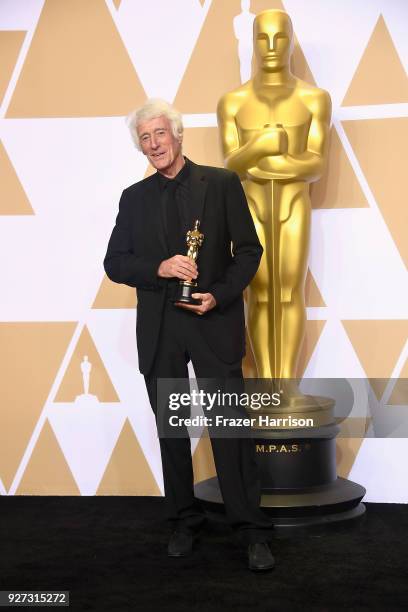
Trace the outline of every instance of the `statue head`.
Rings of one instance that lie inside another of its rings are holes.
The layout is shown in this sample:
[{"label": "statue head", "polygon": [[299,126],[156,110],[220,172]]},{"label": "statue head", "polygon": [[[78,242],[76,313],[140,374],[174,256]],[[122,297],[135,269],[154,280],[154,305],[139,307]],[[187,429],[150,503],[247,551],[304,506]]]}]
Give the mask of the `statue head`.
[{"label": "statue head", "polygon": [[255,18],[253,27],[254,41],[254,51],[259,68],[264,71],[269,72],[279,71],[290,63],[290,59],[294,46],[293,26],[289,16],[286,12],[279,10],[269,10],[259,13]]}]

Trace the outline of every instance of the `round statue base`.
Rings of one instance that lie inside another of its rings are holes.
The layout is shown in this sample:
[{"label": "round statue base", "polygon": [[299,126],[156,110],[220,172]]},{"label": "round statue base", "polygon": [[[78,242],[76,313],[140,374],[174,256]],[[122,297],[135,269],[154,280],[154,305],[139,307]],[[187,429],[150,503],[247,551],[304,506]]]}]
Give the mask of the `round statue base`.
[{"label": "round statue base", "polygon": [[[366,492],[363,486],[338,476],[334,482],[323,485],[294,490],[280,489],[262,491],[261,506],[263,510],[274,519],[276,535],[281,536],[304,531],[312,534],[337,529],[363,516],[365,512],[365,506],[360,502]],[[224,508],[217,477],[195,484],[195,494],[211,517],[220,520],[225,520]]]},{"label": "round statue base", "polygon": [[[273,518],[277,535],[300,531],[319,532],[348,525],[365,514],[365,506],[361,503],[366,491],[361,485],[337,476],[336,465],[336,437],[340,428],[334,423],[309,428],[280,430],[276,429],[259,428],[252,431],[262,489],[261,508]],[[217,477],[199,483],[195,487],[195,496],[201,501],[208,512],[218,517],[224,513],[223,504]],[[331,412],[333,403],[326,406],[323,412]],[[326,416],[322,421],[327,421]]]}]

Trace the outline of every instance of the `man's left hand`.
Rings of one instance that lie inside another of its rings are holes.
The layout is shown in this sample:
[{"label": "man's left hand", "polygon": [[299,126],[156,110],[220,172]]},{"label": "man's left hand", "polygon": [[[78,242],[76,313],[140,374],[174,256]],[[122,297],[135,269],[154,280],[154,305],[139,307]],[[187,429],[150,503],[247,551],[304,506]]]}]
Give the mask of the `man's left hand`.
[{"label": "man's left hand", "polygon": [[187,310],[190,310],[197,313],[199,315],[203,315],[207,312],[212,309],[216,306],[216,301],[211,293],[193,293],[192,298],[201,300],[201,305],[190,305],[179,302],[176,302],[176,305]]}]

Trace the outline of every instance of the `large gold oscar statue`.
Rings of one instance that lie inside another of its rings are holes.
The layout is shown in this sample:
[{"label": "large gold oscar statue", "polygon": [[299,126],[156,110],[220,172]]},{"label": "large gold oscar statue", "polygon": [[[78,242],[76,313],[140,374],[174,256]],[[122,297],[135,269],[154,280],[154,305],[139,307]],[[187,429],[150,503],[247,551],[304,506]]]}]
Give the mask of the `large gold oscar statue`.
[{"label": "large gold oscar statue", "polygon": [[[274,517],[275,529],[285,531],[300,528],[328,529],[332,525],[360,517],[366,509],[360,502],[366,490],[359,485],[337,476],[336,463],[336,437],[339,431],[334,414],[334,400],[327,397],[302,395],[296,380],[296,368],[305,328],[304,286],[309,245],[311,209],[308,185],[319,178],[324,170],[327,154],[331,104],[328,93],[298,79],[291,73],[289,65],[294,45],[292,23],[284,11],[270,10],[258,14],[254,21],[254,49],[258,67],[255,76],[239,88],[225,95],[219,102],[218,118],[226,166],[240,175],[264,253],[258,272],[250,286],[248,306],[248,329],[256,364],[258,379],[247,380],[248,387],[283,391],[280,405],[258,410],[258,414],[267,412],[267,424],[253,425],[252,431],[259,466],[262,489],[261,505]],[[222,501],[216,477],[196,484],[196,497],[208,503],[211,510]],[[296,412],[296,424],[286,417]],[[309,423],[301,424],[299,418],[308,417]]]},{"label": "large gold oscar statue", "polygon": [[258,271],[248,291],[248,331],[259,378],[277,379],[282,387],[282,379],[287,379],[287,404],[306,407],[306,397],[301,395],[293,381],[296,377],[297,363],[304,335],[306,317],[304,291],[309,244],[311,209],[308,185],[323,174],[327,156],[331,103],[328,93],[295,77],[290,71],[290,61],[294,46],[293,28],[289,15],[281,10],[267,10],[257,15],[254,21],[254,52],[257,63],[257,70],[254,77],[237,89],[223,96],[218,105],[218,121],[226,167],[238,173],[241,178],[258,234],[264,248],[264,254]]}]

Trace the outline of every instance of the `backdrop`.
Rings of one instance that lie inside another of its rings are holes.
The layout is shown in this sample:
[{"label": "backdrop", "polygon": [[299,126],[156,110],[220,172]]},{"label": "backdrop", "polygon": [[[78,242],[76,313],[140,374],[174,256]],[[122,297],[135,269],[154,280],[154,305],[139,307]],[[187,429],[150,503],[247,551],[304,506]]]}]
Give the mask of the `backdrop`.
[{"label": "backdrop", "polygon": [[[142,376],[138,373],[135,340],[136,297],[133,289],[111,283],[104,274],[102,263],[122,189],[149,173],[145,157],[134,149],[123,117],[149,97],[162,96],[182,111],[186,128],[184,152],[196,162],[222,166],[214,111],[220,96],[251,76],[251,25],[254,14],[267,8],[283,8],[292,16],[297,40],[293,69],[298,76],[328,90],[334,103],[328,175],[313,188],[312,243],[307,281],[307,334],[299,371],[307,377],[392,378],[367,390],[371,410],[361,412],[357,403],[346,425],[354,434],[338,439],[338,472],[366,486],[368,501],[408,502],[406,408],[402,404],[403,379],[408,377],[406,262],[408,258],[406,176],[408,121],[407,39],[408,3],[404,0],[252,0],[249,13],[237,0],[0,0],[0,253],[1,271],[0,336],[0,494],[104,495],[109,494],[161,495],[163,487],[159,446]],[[215,474],[208,438],[191,441],[196,481]],[[87,375],[90,393],[85,396]]]}]

